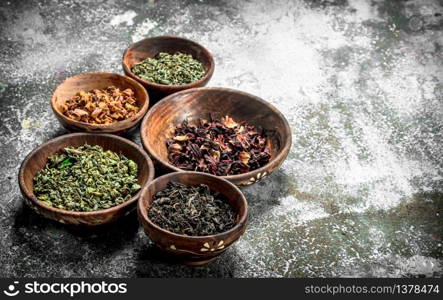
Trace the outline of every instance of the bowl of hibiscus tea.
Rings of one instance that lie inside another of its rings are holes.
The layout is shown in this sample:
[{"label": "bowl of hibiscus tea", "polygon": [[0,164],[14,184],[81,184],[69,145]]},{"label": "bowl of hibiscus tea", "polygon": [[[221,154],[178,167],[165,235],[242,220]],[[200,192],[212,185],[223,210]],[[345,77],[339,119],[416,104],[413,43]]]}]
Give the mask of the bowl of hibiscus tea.
[{"label": "bowl of hibiscus tea", "polygon": [[154,160],[158,168],[164,172],[179,171],[193,171],[206,173],[224,178],[239,186],[249,185],[257,182],[268,176],[281,165],[289,152],[292,141],[290,128],[283,114],[270,104],[256,96],[236,90],[223,88],[195,88],[176,93],[163,99],[151,108],[142,122],[141,135],[143,146]]},{"label": "bowl of hibiscus tea", "polygon": [[137,209],[140,221],[146,234],[155,245],[176,261],[192,265],[201,265],[214,260],[218,257],[243,234],[246,228],[248,216],[248,207],[246,199],[238,188],[227,180],[211,175],[198,172],[176,172],[159,177],[146,186],[142,191],[139,200]]},{"label": "bowl of hibiscus tea", "polygon": [[212,55],[205,47],[191,40],[179,37],[169,36],[159,36],[157,37],[147,38],[130,45],[124,54],[122,63],[125,74],[140,82],[149,91],[150,95],[154,102],[163,97],[176,92],[187,89],[206,85],[212,76],[215,64]]}]

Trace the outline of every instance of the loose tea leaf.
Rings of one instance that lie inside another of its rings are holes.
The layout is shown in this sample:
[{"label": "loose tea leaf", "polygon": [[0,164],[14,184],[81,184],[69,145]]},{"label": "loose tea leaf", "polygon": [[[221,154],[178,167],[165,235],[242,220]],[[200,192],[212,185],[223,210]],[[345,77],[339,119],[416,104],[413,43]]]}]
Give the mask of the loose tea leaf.
[{"label": "loose tea leaf", "polygon": [[169,182],[166,188],[160,191],[155,195],[152,203],[148,211],[148,215],[151,221],[162,228],[175,233],[191,236],[198,236],[211,235],[224,232],[235,226],[235,213],[231,207],[223,197],[219,193],[210,190],[208,186],[203,184],[196,186],[189,186],[179,183],[173,182]]},{"label": "loose tea leaf", "polygon": [[160,52],[153,58],[147,58],[132,67],[132,72],[139,77],[144,80],[155,83],[167,85],[179,85],[188,84],[199,80],[206,74],[203,66],[200,62],[196,60],[190,55],[178,52],[172,55],[167,53]]},{"label": "loose tea leaf", "polygon": [[231,175],[245,173],[260,168],[269,162],[271,156],[270,147],[270,141],[258,133],[255,127],[246,123],[237,123],[231,117],[226,116],[221,122],[217,121],[208,121],[200,118],[197,126],[191,126],[186,119],[179,125],[175,129],[173,138],[166,141],[169,161],[177,167],[186,170],[199,171],[221,176]]},{"label": "loose tea leaf", "polygon": [[118,121],[127,119],[135,115],[140,109],[134,96],[134,91],[129,88],[122,91],[114,86],[110,86],[103,90],[97,89],[88,92],[82,91],[78,92],[75,96],[69,99],[61,106],[61,110],[64,115],[73,120],[93,124],[109,124]]},{"label": "loose tea leaf", "polygon": [[46,165],[34,178],[34,193],[38,199],[48,205],[65,210],[86,212],[109,208],[129,200],[140,188],[137,182],[137,164],[132,160],[96,145],[85,145],[76,148],[72,147],[66,147],[59,153],[50,156]]}]

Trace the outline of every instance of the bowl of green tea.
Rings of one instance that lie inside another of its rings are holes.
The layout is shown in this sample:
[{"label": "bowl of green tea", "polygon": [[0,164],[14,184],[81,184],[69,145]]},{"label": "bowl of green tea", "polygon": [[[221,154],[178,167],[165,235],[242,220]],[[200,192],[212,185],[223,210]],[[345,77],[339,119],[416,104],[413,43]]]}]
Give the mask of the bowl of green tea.
[{"label": "bowl of green tea", "polygon": [[215,259],[232,244],[239,239],[246,229],[248,210],[246,199],[238,188],[227,180],[211,175],[198,172],[176,172],[159,177],[149,184],[142,190],[138,205],[138,215],[145,232],[150,239],[157,247],[171,255],[173,259],[188,264],[197,265],[206,263]]},{"label": "bowl of green tea", "polygon": [[168,36],[162,36],[145,39],[130,45],[124,54],[123,59],[123,67],[125,74],[137,80],[146,87],[151,96],[156,100],[162,97],[176,92],[182,90],[206,85],[212,76],[214,69],[214,61],[210,52],[201,45],[193,41],[183,38]]},{"label": "bowl of green tea", "polygon": [[136,144],[118,136],[105,134],[100,135],[83,133],[65,135],[54,139],[42,145],[30,153],[23,162],[19,174],[19,185],[28,205],[42,215],[63,223],[92,226],[100,225],[114,221],[132,211],[139,196],[142,186],[150,182],[154,177],[154,170],[151,160]]}]

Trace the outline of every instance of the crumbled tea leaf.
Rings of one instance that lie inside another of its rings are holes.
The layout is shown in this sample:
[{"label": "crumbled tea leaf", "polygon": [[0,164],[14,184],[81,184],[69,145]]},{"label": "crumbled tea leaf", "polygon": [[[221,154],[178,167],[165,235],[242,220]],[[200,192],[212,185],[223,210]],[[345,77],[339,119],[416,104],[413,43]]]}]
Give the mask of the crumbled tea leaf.
[{"label": "crumbled tea leaf", "polygon": [[155,195],[152,203],[148,211],[148,215],[151,221],[162,228],[174,233],[192,236],[198,236],[211,235],[224,232],[234,227],[236,214],[223,196],[216,192],[209,189],[207,185],[201,184],[197,186],[189,186],[179,183],[173,182],[169,182],[166,188],[160,191]]},{"label": "crumbled tea leaf", "polygon": [[68,166],[72,166],[74,162],[74,159],[70,157],[65,159],[59,164],[58,168],[62,169],[63,168]]},{"label": "crumbled tea leaf", "polygon": [[82,91],[78,92],[75,96],[70,98],[61,106],[61,110],[64,115],[73,120],[93,124],[109,124],[118,121],[124,120],[134,116],[140,109],[138,105],[132,89],[128,88],[122,91],[118,88],[114,86],[110,86],[103,90],[97,89],[88,92]]},{"label": "crumbled tea leaf", "polygon": [[137,164],[124,156],[120,155],[96,145],[92,146],[86,144],[77,148],[71,147],[66,147],[59,153],[50,156],[46,165],[34,178],[34,193],[38,199],[48,205],[65,210],[85,212],[110,208],[128,200],[141,188],[137,179]]},{"label": "crumbled tea leaf", "polygon": [[196,60],[190,55],[178,52],[172,55],[164,52],[160,52],[153,58],[147,58],[132,67],[132,72],[143,80],[159,84],[170,85],[179,85],[188,84],[199,80],[206,74],[203,66],[200,62]]},{"label": "crumbled tea leaf", "polygon": [[199,171],[221,176],[234,175],[248,172],[260,168],[269,162],[271,156],[270,141],[258,133],[255,127],[246,123],[238,123],[228,116],[221,121],[208,121],[200,118],[197,126],[190,125],[186,119],[179,125],[175,129],[173,138],[167,140],[168,157],[170,162],[177,167],[186,170]]}]

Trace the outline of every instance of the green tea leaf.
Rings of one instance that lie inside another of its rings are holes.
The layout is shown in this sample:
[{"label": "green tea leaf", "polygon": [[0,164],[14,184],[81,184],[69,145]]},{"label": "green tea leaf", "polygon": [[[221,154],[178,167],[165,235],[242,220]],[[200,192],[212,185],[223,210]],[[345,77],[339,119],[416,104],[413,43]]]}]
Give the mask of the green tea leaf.
[{"label": "green tea leaf", "polygon": [[205,69],[201,63],[190,55],[178,52],[172,55],[164,52],[160,52],[153,58],[147,58],[132,67],[132,72],[139,77],[144,80],[159,84],[170,85],[179,85],[188,84],[199,80],[205,76]]},{"label": "green tea leaf", "polygon": [[60,163],[59,165],[59,169],[61,169],[68,166],[72,166],[74,164],[74,160],[73,159],[69,157],[70,158],[67,158]]},{"label": "green tea leaf", "polygon": [[122,155],[109,151],[105,151],[98,145],[92,146],[87,144],[76,148],[68,147],[48,158],[48,164],[34,177],[34,193],[39,200],[49,205],[62,209],[74,211],[91,211],[109,208],[127,201],[141,188],[137,183],[137,175],[138,167],[136,163]]}]

